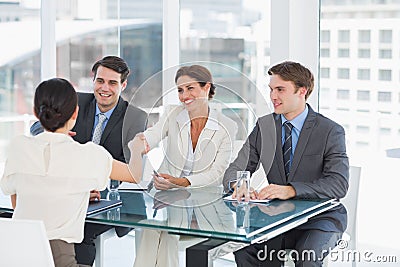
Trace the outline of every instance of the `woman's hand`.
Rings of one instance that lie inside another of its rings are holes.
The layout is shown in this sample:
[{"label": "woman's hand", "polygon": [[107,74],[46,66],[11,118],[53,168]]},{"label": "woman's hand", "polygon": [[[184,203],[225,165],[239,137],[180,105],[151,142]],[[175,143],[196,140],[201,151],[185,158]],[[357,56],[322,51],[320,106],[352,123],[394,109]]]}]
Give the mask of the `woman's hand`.
[{"label": "woman's hand", "polygon": [[190,183],[187,178],[179,178],[163,173],[162,173],[158,175],[160,176],[154,176],[154,187],[158,190],[166,190],[174,188],[185,187],[189,186],[191,184]]},{"label": "woman's hand", "polygon": [[128,143],[128,147],[131,151],[131,153],[135,151],[140,151],[141,155],[146,154],[150,151],[150,147],[146,140],[145,136],[142,132],[137,134],[136,134],[135,138]]}]

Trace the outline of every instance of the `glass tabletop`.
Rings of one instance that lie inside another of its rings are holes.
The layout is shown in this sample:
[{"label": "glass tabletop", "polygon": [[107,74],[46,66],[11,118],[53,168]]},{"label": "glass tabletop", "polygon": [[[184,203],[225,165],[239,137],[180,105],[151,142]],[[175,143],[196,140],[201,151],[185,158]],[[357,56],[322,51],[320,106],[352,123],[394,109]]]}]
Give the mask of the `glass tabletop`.
[{"label": "glass tabletop", "polygon": [[168,191],[153,191],[149,193],[141,191],[122,192],[114,193],[113,197],[119,197],[123,203],[120,207],[86,217],[86,221],[111,225],[147,228],[162,230],[177,234],[184,234],[194,236],[218,238],[249,243],[268,232],[279,230],[279,228],[300,220],[306,221],[310,217],[333,207],[338,204],[333,200],[325,199],[309,199],[305,200],[295,199],[283,201],[277,200],[262,204],[252,203],[247,204],[223,200],[223,195],[215,190],[205,189],[180,189]]}]

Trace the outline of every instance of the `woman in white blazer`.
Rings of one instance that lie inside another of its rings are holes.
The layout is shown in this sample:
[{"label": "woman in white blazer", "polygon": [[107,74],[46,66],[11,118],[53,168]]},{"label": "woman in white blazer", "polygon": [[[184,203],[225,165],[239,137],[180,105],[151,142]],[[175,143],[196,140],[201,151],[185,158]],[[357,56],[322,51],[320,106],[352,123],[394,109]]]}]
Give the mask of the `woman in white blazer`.
[{"label": "woman in white blazer", "polygon": [[[134,153],[144,154],[159,144],[159,142],[167,137],[167,145],[164,152],[164,159],[158,171],[160,176],[154,176],[154,187],[158,190],[166,190],[179,187],[193,187],[216,186],[221,185],[223,175],[233,156],[233,145],[237,130],[237,126],[235,122],[209,106],[209,102],[215,94],[215,87],[213,83],[211,74],[207,68],[199,65],[183,66],[177,72],[175,78],[179,99],[182,105],[167,107],[163,115],[157,123],[143,133],[136,136],[131,146]],[[172,235],[162,231],[144,230],[135,262],[135,266],[178,266],[178,236]],[[133,176],[141,176],[141,166],[135,165]],[[142,139],[142,143],[137,141]]]}]

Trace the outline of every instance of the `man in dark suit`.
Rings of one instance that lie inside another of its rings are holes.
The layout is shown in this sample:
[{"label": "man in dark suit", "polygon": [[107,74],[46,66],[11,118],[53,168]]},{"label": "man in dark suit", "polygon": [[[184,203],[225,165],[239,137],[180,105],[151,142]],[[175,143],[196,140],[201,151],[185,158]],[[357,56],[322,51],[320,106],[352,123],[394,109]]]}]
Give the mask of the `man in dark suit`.
[{"label": "man in dark suit", "polygon": [[[114,159],[124,162],[129,162],[130,155],[127,144],[137,133],[142,132],[146,129],[147,115],[143,110],[130,105],[120,97],[121,93],[127,86],[127,78],[130,72],[129,68],[124,60],[115,56],[106,56],[95,63],[92,68],[94,76],[93,93],[78,93],[78,99],[79,111],[77,120],[75,126],[72,130],[73,139],[81,143],[85,143],[89,141],[95,142],[102,146],[112,155]],[[83,243],[75,245],[76,259],[79,264],[89,265],[93,265],[96,252],[94,242],[96,237],[113,227],[97,224],[85,223],[85,233]],[[96,141],[93,138],[94,131],[99,121],[100,114],[104,114],[106,118],[101,126],[102,128],[101,138]],[[126,235],[131,229],[123,227],[115,227],[116,232],[119,237]],[[31,128],[31,133],[34,135],[44,131],[38,121]],[[91,198],[100,198],[100,192],[92,191]],[[127,119],[123,120],[126,114]]]},{"label": "man in dark suit", "polygon": [[[339,199],[344,197],[348,189],[349,165],[346,153],[344,129],[338,124],[314,111],[306,102],[313,89],[314,81],[312,73],[299,63],[291,62],[283,62],[270,68],[268,72],[270,76],[270,96],[274,109],[274,113],[261,117],[240,151],[237,157],[226,170],[223,181],[225,191],[233,191],[233,197],[240,198],[246,194],[242,187],[236,189],[236,171],[247,170],[252,173],[262,164],[269,184],[259,190],[250,189],[250,198],[267,199],[314,198],[334,198]],[[314,250],[317,259],[301,258],[296,262],[296,266],[321,266],[323,258],[327,253],[322,252],[334,247],[343,234],[347,224],[347,214],[344,206],[340,206],[311,218],[308,222],[277,237],[260,244],[251,245],[235,252],[235,260],[239,266],[280,266],[281,262],[277,253],[273,254],[273,260],[260,259],[258,252],[267,246],[268,251],[286,249],[295,249],[299,255],[303,255],[303,251]]]}]

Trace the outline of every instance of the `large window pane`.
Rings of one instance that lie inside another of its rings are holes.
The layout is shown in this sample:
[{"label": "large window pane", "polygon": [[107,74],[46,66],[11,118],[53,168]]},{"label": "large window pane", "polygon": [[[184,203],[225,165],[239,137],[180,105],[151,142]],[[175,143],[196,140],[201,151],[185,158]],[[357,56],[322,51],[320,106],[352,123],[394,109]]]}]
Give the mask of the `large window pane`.
[{"label": "large window pane", "polygon": [[[162,0],[141,1],[137,0],[112,0],[104,1],[94,0],[90,1],[80,0],[69,0],[57,3],[57,32],[62,32],[66,34],[62,42],[58,42],[57,51],[57,75],[65,77],[71,80],[79,91],[92,91],[91,67],[95,61],[107,55],[117,55],[123,58],[128,64],[131,70],[131,74],[128,78],[128,86],[121,95],[128,101],[138,89],[141,84],[154,74],[160,71],[162,67]],[[135,95],[135,104],[144,107],[151,107],[161,94],[161,75],[152,80],[154,90]]]},{"label": "large window pane", "polygon": [[40,47],[40,2],[24,1],[17,3],[17,1],[7,1],[1,3],[0,14],[0,79],[0,162],[4,162],[6,155],[5,148],[8,144],[10,139],[17,135],[28,133],[29,125],[34,118],[32,115],[33,92],[34,86],[38,84],[40,80],[40,69],[41,65],[40,58],[38,51]]},{"label": "large window pane", "polygon": [[[261,89],[267,92],[265,80],[265,70],[269,63],[270,24],[269,19],[269,1],[249,1],[235,0],[213,1],[181,0],[180,33],[180,61],[184,63],[196,61],[205,61],[217,63],[209,67],[217,84],[216,101],[222,102],[226,105],[244,104],[255,108],[259,100],[263,98],[258,95],[255,85],[261,83]],[[247,126],[252,125],[246,106],[238,107],[230,109],[229,114],[233,119],[238,116]],[[247,129],[240,129],[238,135],[241,140],[247,136]],[[265,113],[267,109],[255,111]],[[239,127],[244,124],[238,122]]]},{"label": "large window pane", "polygon": [[[399,66],[400,14],[399,1],[353,0],[340,1],[328,0],[321,0],[321,15],[320,28],[321,34],[325,32],[337,33],[337,38],[331,37],[330,46],[331,51],[348,48],[356,53],[356,57],[347,58],[331,53],[330,57],[320,58],[320,70],[329,69],[333,70],[337,69],[337,74],[320,80],[320,88],[335,87],[348,89],[349,93],[337,88],[337,97],[341,100],[335,102],[325,98],[319,98],[322,113],[343,125],[350,125],[346,129],[347,150],[351,164],[362,166],[361,193],[359,203],[363,203],[364,207],[359,213],[358,222],[367,222],[358,224],[359,230],[358,241],[361,247],[376,252],[376,246],[384,247],[387,254],[393,252],[395,247],[398,253],[398,244],[394,241],[385,241],[382,237],[387,235],[387,240],[398,240],[392,237],[392,233],[396,231],[399,221],[393,219],[390,209],[374,203],[369,196],[376,193],[375,198],[384,199],[389,195],[393,195],[390,201],[395,201],[400,183],[393,173],[398,173],[398,160],[386,156],[391,154],[389,149],[400,148],[399,130],[400,100],[399,76],[400,72]],[[380,221],[390,222],[378,234],[373,233]],[[389,184],[396,189],[387,189],[387,186],[378,188],[375,182],[378,175],[381,184]],[[369,216],[370,210],[375,210],[374,219]],[[321,42],[320,46],[326,49],[326,43]]]}]

